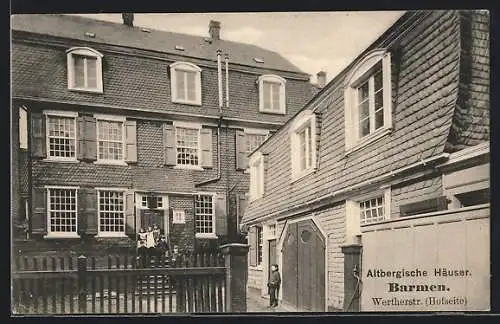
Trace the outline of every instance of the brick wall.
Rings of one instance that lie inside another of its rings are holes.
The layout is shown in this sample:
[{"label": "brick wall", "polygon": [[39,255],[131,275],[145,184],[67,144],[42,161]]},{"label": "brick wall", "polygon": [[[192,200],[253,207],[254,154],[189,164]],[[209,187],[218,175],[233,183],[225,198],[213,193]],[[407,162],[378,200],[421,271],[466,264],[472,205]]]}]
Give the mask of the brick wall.
[{"label": "brick wall", "polygon": [[178,209],[184,209],[185,213],[185,224],[173,224],[172,215],[169,216],[170,236],[170,242],[172,248],[177,245],[180,251],[191,251],[194,247],[195,236],[194,229],[194,222],[193,199],[192,197],[180,196],[173,196],[169,198],[169,203],[173,208]]},{"label": "brick wall", "polygon": [[[74,45],[70,44],[65,47],[52,47],[48,45],[22,43],[15,38],[12,45],[12,91],[14,96],[42,98],[52,100],[109,105],[133,109],[140,109],[157,112],[172,112],[196,114],[207,116],[219,116],[218,101],[217,69],[204,67],[202,71],[202,106],[195,106],[172,103],[171,99],[169,62],[155,59],[103,52],[103,74],[104,94],[97,94],[68,91],[67,85],[66,50]],[[230,108],[224,108],[224,116],[256,121],[283,123],[302,107],[312,96],[312,88],[309,81],[288,79],[286,84],[287,115],[262,114],[258,112],[258,86],[256,82],[259,75],[229,70],[229,96]],[[261,70],[262,74],[272,73],[268,70]],[[95,50],[101,50],[97,44]]]}]

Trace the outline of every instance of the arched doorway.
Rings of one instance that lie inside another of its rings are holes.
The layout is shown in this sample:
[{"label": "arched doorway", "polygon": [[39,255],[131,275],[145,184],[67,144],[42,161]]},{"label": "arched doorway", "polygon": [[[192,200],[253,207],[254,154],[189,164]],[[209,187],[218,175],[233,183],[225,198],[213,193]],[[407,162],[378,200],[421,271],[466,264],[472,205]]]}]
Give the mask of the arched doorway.
[{"label": "arched doorway", "polygon": [[284,302],[300,310],[317,311],[325,311],[325,239],[318,228],[311,219],[304,220],[288,224],[284,238],[282,249],[282,287],[283,291],[282,296]]}]

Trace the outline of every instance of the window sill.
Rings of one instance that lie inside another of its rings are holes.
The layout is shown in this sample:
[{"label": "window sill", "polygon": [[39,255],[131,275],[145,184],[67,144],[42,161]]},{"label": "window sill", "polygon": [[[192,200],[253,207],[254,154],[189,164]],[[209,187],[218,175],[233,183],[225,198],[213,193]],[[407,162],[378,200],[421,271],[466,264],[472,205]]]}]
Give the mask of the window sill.
[{"label": "window sill", "polygon": [[182,221],[173,221],[172,224],[177,225],[184,225],[185,223],[185,221],[181,222]]},{"label": "window sill", "polygon": [[254,266],[249,266],[250,271],[251,270],[258,271],[262,271],[263,269],[263,267],[261,263],[260,265]]},{"label": "window sill", "polygon": [[79,239],[80,237],[81,236],[76,233],[49,233],[43,237],[45,238],[43,239],[70,239],[74,238],[75,239]]},{"label": "window sill", "polygon": [[197,238],[215,239],[217,239],[218,238],[216,234],[200,233],[196,233],[195,236]]},{"label": "window sill", "polygon": [[310,174],[314,173],[317,169],[318,168],[311,168],[304,170],[297,174],[293,176],[292,177],[291,183],[294,183],[300,180]]},{"label": "window sill", "polygon": [[94,93],[99,94],[103,94],[103,90],[99,89],[95,89],[77,88],[68,88],[68,90],[76,92]]},{"label": "window sill", "polygon": [[382,129],[377,131],[371,134],[366,136],[350,148],[345,150],[345,155],[348,155],[363,148],[368,145],[376,142],[392,132],[392,128],[384,128]]},{"label": "window sill", "polygon": [[68,163],[79,163],[80,161],[74,158],[54,158],[50,157],[42,160],[44,162],[51,162]]},{"label": "window sill", "polygon": [[172,103],[176,103],[180,104],[196,106],[201,106],[201,102],[195,101],[191,101],[175,100],[173,98]]},{"label": "window sill", "polygon": [[92,163],[99,165],[114,165],[125,166],[129,165],[127,163],[123,161],[107,160],[99,160]]},{"label": "window sill", "polygon": [[97,235],[93,237],[103,239],[114,238],[128,238],[128,236],[123,233],[100,233]]},{"label": "window sill", "polygon": [[200,166],[184,165],[176,165],[172,168],[177,169],[194,170],[199,171],[203,171],[204,169]]},{"label": "window sill", "polygon": [[260,109],[259,112],[265,114],[282,115],[286,115],[286,110],[285,112],[283,111],[272,111]]}]

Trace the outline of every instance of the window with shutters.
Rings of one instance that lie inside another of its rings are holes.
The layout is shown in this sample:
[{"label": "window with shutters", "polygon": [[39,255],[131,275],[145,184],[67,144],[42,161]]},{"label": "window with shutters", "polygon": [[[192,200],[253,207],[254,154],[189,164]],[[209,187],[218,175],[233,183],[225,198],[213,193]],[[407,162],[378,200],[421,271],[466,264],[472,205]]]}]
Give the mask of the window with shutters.
[{"label": "window with shutters", "polygon": [[347,80],[348,80],[344,95],[345,97],[345,119],[346,149],[348,152],[362,147],[386,135],[392,129],[391,78],[391,66],[390,53],[383,50],[377,50],[370,53],[357,65],[353,69]]},{"label": "window with shutters", "polygon": [[78,47],[67,50],[67,60],[68,82],[68,89],[80,91],[103,93],[102,67],[102,59],[103,55],[94,49],[83,47]]},{"label": "window with shutters", "polygon": [[201,124],[178,122],[174,122],[175,132],[176,165],[181,168],[186,168],[201,169]]},{"label": "window with shutters", "polygon": [[46,126],[46,142],[47,160],[70,161],[76,161],[77,147],[76,143],[77,141],[77,135],[76,122],[77,112],[55,111],[44,111]]},{"label": "window with shutters", "polygon": [[247,155],[251,154],[254,150],[258,148],[267,138],[269,134],[269,131],[265,130],[257,129],[251,129],[245,128],[244,132],[245,134],[245,151]]},{"label": "window with shutters", "polygon": [[301,116],[296,119],[292,125],[290,142],[291,144],[291,151],[292,181],[297,180],[316,170],[316,118],[315,114],[309,111],[304,111]]},{"label": "window with shutters", "polygon": [[98,189],[98,225],[98,236],[125,236],[125,203],[124,194],[127,189],[116,189]]},{"label": "window with shutters", "polygon": [[77,188],[75,187],[47,187],[47,209],[48,221],[47,219],[48,236],[73,237],[78,237],[78,223]]},{"label": "window with shutters", "polygon": [[212,237],[215,235],[215,231],[216,227],[215,220],[214,195],[205,195],[201,194],[195,196],[195,232],[197,237]]},{"label": "window with shutters", "polygon": [[259,112],[281,114],[286,114],[286,105],[285,90],[286,80],[276,75],[263,75],[258,78],[257,82],[259,87]]},{"label": "window with shutters", "polygon": [[249,166],[250,170],[250,178],[249,195],[249,199],[252,201],[256,199],[261,198],[264,194],[264,156],[259,152],[255,152],[250,158]]},{"label": "window with shutters", "polygon": [[170,65],[171,79],[171,93],[173,102],[194,105],[201,105],[201,69],[197,66],[191,63],[183,62],[176,62]]},{"label": "window with shutters", "polygon": [[97,163],[121,164],[125,165],[125,133],[124,129],[125,117],[119,116],[99,115],[95,115],[97,122]]}]

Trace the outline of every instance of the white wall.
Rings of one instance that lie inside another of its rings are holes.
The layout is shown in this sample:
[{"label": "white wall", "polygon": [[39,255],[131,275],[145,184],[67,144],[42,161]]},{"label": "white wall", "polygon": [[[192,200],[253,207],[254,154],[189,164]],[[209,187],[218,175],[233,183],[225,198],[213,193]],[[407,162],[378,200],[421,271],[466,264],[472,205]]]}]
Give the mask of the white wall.
[{"label": "white wall", "polygon": [[[362,265],[362,288],[361,311],[486,311],[490,309],[490,212],[489,205],[479,205],[471,207],[410,217],[362,227],[363,260]],[[395,278],[385,278],[368,277],[368,270],[398,271],[404,268],[408,270],[418,269],[429,272],[427,276]],[[389,292],[390,282],[402,285],[443,285],[447,288],[443,291]],[[449,277],[435,276],[435,269],[468,270],[467,275]],[[453,300],[456,304],[426,305],[431,297]],[[387,301],[387,305],[375,305],[374,298],[381,298]],[[402,300],[414,300],[405,305],[390,305]]]}]

